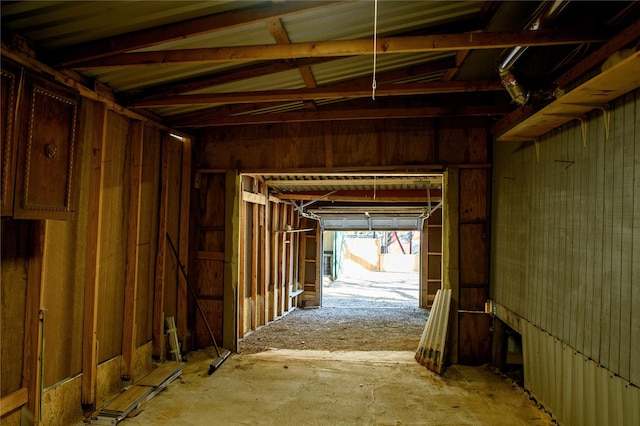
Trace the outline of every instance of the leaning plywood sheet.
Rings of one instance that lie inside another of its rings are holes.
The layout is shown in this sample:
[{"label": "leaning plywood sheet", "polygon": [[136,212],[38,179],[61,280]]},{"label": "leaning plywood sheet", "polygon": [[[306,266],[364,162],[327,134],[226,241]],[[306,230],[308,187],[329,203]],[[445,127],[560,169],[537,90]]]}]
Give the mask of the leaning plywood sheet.
[{"label": "leaning plywood sheet", "polygon": [[441,289],[437,291],[431,311],[427,320],[415,357],[416,361],[431,370],[439,374],[442,372],[444,354],[449,318],[449,314],[451,298],[451,289]]},{"label": "leaning plywood sheet", "polygon": [[115,425],[126,417],[153,397],[170,383],[181,375],[184,363],[167,361],[139,381],[136,385],[130,387],[124,392],[105,405],[91,417],[91,424]]}]

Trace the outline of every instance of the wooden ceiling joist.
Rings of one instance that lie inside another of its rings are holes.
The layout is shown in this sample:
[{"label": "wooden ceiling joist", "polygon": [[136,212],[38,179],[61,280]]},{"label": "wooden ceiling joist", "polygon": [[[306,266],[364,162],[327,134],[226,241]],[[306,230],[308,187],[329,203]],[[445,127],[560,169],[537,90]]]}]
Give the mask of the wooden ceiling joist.
[{"label": "wooden ceiling joist", "polygon": [[[241,46],[125,53],[93,60],[77,61],[72,68],[79,69],[137,67],[156,65],[183,64],[197,63],[199,64],[237,61],[256,61],[290,59],[310,57],[324,57],[349,56],[373,54],[374,48],[371,39],[338,40],[268,45]],[[585,43],[603,41],[602,37],[591,34],[577,34],[573,32],[536,30],[524,30],[501,32],[474,32],[451,34],[381,38],[377,40],[377,54],[449,51],[472,49],[483,49],[506,48],[514,45],[514,41],[523,46],[547,46]]]},{"label": "wooden ceiling joist", "polygon": [[184,121],[171,121],[171,125],[177,128],[188,127],[202,127],[236,125],[265,124],[291,122],[334,121],[374,119],[403,118],[443,117],[460,116],[501,116],[509,112],[509,108],[503,105],[489,105],[485,106],[438,107],[386,108],[340,109],[308,111],[310,110],[292,111],[283,113],[231,116],[196,118]]},{"label": "wooden ceiling joist", "polygon": [[[143,108],[188,105],[204,105],[241,103],[288,101],[299,101],[319,99],[328,99],[357,98],[371,96],[371,86],[329,87],[247,92],[183,95],[167,96],[161,99],[157,99],[134,102],[126,106],[133,108]],[[504,89],[500,81],[480,80],[478,81],[464,81],[432,82],[388,85],[376,88],[376,95],[381,97],[386,96],[415,95],[443,93],[453,93],[487,91],[499,91]]]},{"label": "wooden ceiling joist", "polygon": [[336,60],[340,58],[305,58],[292,61],[276,61],[266,64],[260,64],[222,72],[218,72],[178,82],[148,87],[141,91],[134,93],[130,93],[124,96],[127,102],[132,102],[162,98],[168,95],[175,95],[200,90],[205,88],[228,83],[235,82],[275,73],[284,72]]}]

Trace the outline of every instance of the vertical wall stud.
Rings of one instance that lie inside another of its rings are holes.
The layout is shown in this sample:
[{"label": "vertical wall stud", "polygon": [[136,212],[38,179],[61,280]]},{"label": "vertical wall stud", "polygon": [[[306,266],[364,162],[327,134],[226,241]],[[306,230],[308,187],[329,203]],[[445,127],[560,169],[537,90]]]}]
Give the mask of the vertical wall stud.
[{"label": "vertical wall stud", "polygon": [[104,161],[107,123],[107,110],[105,105],[101,103],[95,103],[93,117],[93,128],[91,166],[89,181],[89,189],[87,237],[87,249],[85,273],[85,295],[84,300],[82,382],[82,404],[94,406],[96,395],[97,345],[97,308],[100,248],[100,239],[102,220],[102,214],[104,170],[102,166]]}]

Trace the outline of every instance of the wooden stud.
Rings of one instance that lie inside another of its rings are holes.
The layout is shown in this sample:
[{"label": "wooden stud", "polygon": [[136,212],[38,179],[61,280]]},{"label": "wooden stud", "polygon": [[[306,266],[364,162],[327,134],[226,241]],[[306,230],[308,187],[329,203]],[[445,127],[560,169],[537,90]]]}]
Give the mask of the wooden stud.
[{"label": "wooden stud", "polygon": [[444,197],[445,201],[443,211],[443,278],[442,289],[451,289],[450,323],[448,345],[446,352],[451,363],[457,363],[458,355],[458,310],[459,288],[459,179],[459,170],[455,168],[450,168],[443,174],[443,179]]},{"label": "wooden stud", "polygon": [[[244,335],[244,322],[245,300],[246,272],[245,261],[247,253],[247,214],[246,216],[247,203],[241,199],[239,201],[239,226],[238,237],[239,241],[238,246],[239,255],[238,278],[237,290],[238,294],[238,321],[237,336],[241,339]],[[239,191],[244,191],[244,183],[241,177],[239,179]]]},{"label": "wooden stud", "polygon": [[140,202],[142,183],[144,132],[144,125],[141,121],[132,122],[131,137],[131,150],[129,196],[129,211],[127,235],[127,253],[125,279],[124,310],[122,345],[122,354],[121,377],[125,380],[133,380],[133,366],[136,343],[136,325],[135,321],[136,311],[138,264],[138,255],[140,216],[141,207]]},{"label": "wooden stud", "polygon": [[225,194],[225,248],[223,304],[223,346],[233,352],[237,352],[237,338],[239,330],[239,306],[238,288],[242,286],[242,281],[239,282],[239,270],[241,251],[240,245],[241,213],[241,203],[239,196],[240,179],[235,170],[231,170],[226,173]]},{"label": "wooden stud", "polygon": [[162,139],[162,151],[161,180],[161,188],[159,212],[158,235],[158,242],[156,258],[156,275],[154,293],[153,318],[152,322],[153,356],[157,359],[163,361],[165,356],[164,345],[164,318],[165,274],[165,259],[167,251],[167,243],[166,239],[167,227],[168,202],[169,170],[170,134],[164,133]]},{"label": "wooden stud", "polygon": [[[181,187],[179,237],[178,245],[179,255],[179,261],[183,265],[185,273],[188,274],[189,256],[189,239],[190,235],[189,231],[191,186],[191,167],[192,145],[190,138],[183,138]],[[177,289],[177,313],[176,315],[178,339],[185,343],[187,342],[187,335],[188,299],[187,286],[188,284],[183,274],[178,274]]]},{"label": "wooden stud", "polygon": [[[251,269],[251,325],[250,329],[254,330],[260,325],[259,322],[260,301],[258,300],[259,270],[260,235],[259,230],[260,225],[259,220],[259,209],[260,205],[256,204],[252,204],[252,210],[253,210],[251,231],[251,260],[250,258]],[[256,179],[253,179],[253,185],[252,192],[257,192],[258,188],[258,183]]]},{"label": "wooden stud", "polygon": [[103,165],[106,153],[107,111],[106,106],[101,103],[95,103],[93,113],[93,133],[91,151],[92,150],[90,171],[88,197],[87,252],[85,270],[85,286],[83,331],[82,403],[91,406],[95,405],[96,397],[97,341],[97,314],[100,247],[100,240],[101,234],[104,172]]},{"label": "wooden stud", "polygon": [[279,225],[279,220],[280,204],[271,203],[273,213],[271,218],[272,226],[270,230],[272,245],[270,254],[271,270],[272,276],[271,280],[272,294],[272,316],[269,320],[274,320],[278,317],[279,283],[279,262],[278,262],[280,250],[280,236],[275,231]]},{"label": "wooden stud", "polygon": [[[267,204],[263,207],[264,213],[264,217],[263,222],[264,226],[264,230],[262,234],[262,240],[261,263],[263,267],[262,272],[264,308],[263,319],[263,324],[267,324],[273,316],[272,312],[273,308],[271,294],[273,291],[273,284],[271,278],[271,217],[272,203],[267,202]],[[266,185],[262,185],[262,191],[264,194],[266,199],[268,200],[268,189]]]}]

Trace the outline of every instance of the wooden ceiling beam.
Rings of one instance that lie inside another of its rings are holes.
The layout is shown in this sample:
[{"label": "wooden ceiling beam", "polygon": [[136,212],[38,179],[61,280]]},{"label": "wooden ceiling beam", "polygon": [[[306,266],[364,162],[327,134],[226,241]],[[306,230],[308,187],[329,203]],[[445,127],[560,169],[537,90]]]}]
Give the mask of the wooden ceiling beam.
[{"label": "wooden ceiling beam", "polygon": [[386,108],[319,110],[312,111],[306,110],[294,111],[283,113],[247,115],[236,116],[195,118],[190,120],[170,122],[172,126],[177,128],[192,127],[204,127],[277,123],[292,122],[337,121],[374,119],[405,118],[445,117],[462,116],[496,116],[500,117],[510,112],[510,108],[506,105],[488,105],[484,106],[438,107]]},{"label": "wooden ceiling beam", "polygon": [[[264,91],[183,95],[168,96],[164,98],[130,103],[126,106],[133,108],[143,108],[188,105],[207,105],[237,103],[272,102],[279,101],[298,101],[324,99],[358,98],[371,96],[371,87],[362,85],[350,87],[328,87]],[[381,97],[386,96],[413,95],[489,91],[505,90],[499,81],[487,80],[474,80],[470,81],[431,82],[403,84],[390,84],[376,89],[376,95]]]},{"label": "wooden ceiling beam", "polygon": [[376,189],[375,194],[373,189],[338,191],[330,195],[326,195],[326,191],[302,191],[298,192],[274,194],[274,196],[282,200],[310,201],[314,200],[318,200],[318,196],[323,198],[319,202],[339,201],[344,202],[375,202],[384,203],[388,202],[393,203],[401,202],[416,203],[427,203],[429,199],[433,202],[439,202],[441,198],[441,190],[437,189],[430,189],[431,195],[429,196],[426,189],[404,189],[384,190]]},{"label": "wooden ceiling beam", "polygon": [[[242,46],[125,53],[99,59],[75,62],[72,68],[81,69],[139,67],[158,65],[202,63],[214,63],[238,61],[257,61],[314,57],[329,57],[373,54],[374,49],[370,38],[365,39],[338,40],[269,45]],[[515,45],[530,46],[550,46],[603,41],[603,37],[590,34],[551,30],[524,30],[501,32],[474,32],[450,34],[381,38],[377,40],[377,54],[449,51],[476,49],[490,49],[511,47]]]},{"label": "wooden ceiling beam", "polygon": [[244,80],[260,76],[293,70],[340,59],[341,58],[309,58],[307,59],[299,59],[292,61],[276,61],[266,64],[253,65],[237,69],[232,69],[228,71],[213,73],[186,80],[155,86],[148,87],[141,91],[131,92],[124,95],[125,103],[162,98],[168,95],[174,95],[199,90],[213,86]]},{"label": "wooden ceiling beam", "polygon": [[68,67],[85,61],[108,57],[130,51],[173,41],[186,39],[263,21],[287,16],[320,8],[325,8],[333,5],[337,2],[318,1],[308,2],[272,2],[244,9],[202,17],[133,32],[93,41],[77,46],[54,50],[50,56],[51,61],[59,68]]}]

